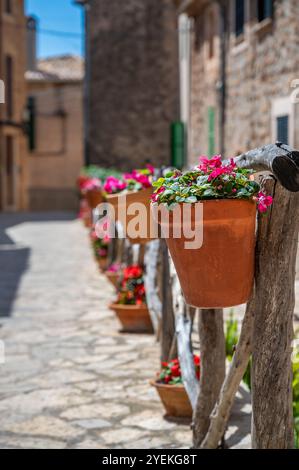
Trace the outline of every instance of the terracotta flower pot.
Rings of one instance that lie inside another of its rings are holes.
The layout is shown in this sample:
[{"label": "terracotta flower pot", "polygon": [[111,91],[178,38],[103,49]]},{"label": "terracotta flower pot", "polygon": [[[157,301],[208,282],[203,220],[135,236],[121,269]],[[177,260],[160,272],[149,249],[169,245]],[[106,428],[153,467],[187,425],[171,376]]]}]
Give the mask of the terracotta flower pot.
[{"label": "terracotta flower pot", "polygon": [[120,274],[117,272],[112,272],[106,271],[106,276],[110,283],[116,288],[118,287],[118,285]]},{"label": "terracotta flower pot", "polygon": [[108,265],[108,259],[106,258],[98,258],[97,260],[100,270],[103,272],[107,269]]},{"label": "terracotta flower pot", "polygon": [[[129,192],[123,195],[107,195],[107,201],[114,207],[116,220],[120,220],[124,227],[127,237],[132,244],[144,244],[154,239],[151,234],[151,228],[154,223],[151,212],[150,205],[150,200],[153,190],[152,188],[142,189],[143,190]],[[140,215],[137,211],[134,215],[128,215],[127,213],[129,205],[134,203],[140,203],[144,205],[145,216],[141,221],[141,227],[137,227],[139,232],[142,232],[142,236],[134,237],[133,233],[130,237],[130,228],[134,230],[136,224],[129,224]]]},{"label": "terracotta flower pot", "polygon": [[153,333],[153,329],[151,320],[148,309],[146,305],[127,305],[113,303],[109,308],[115,312],[123,328],[122,332],[135,333]]},{"label": "terracotta flower pot", "polygon": [[99,189],[95,189],[86,192],[86,199],[90,208],[93,209],[95,209],[100,203],[104,202],[104,199],[102,191]]},{"label": "terracotta flower pot", "polygon": [[85,214],[82,219],[83,221],[84,226],[87,228],[91,228],[92,224],[92,220],[90,214]]},{"label": "terracotta flower pot", "polygon": [[[203,244],[201,248],[195,249],[186,249],[184,243],[188,240],[183,235],[179,238],[170,237],[174,225],[172,213],[170,211],[169,226],[170,236],[166,241],[178,275],[186,301],[190,305],[202,308],[219,308],[233,306],[248,302],[253,288],[254,274],[255,229],[256,219],[256,206],[253,201],[245,200],[227,200],[211,200],[203,201]],[[195,216],[194,203],[191,210],[192,218],[192,229],[201,230],[200,223],[196,226],[194,220]],[[162,232],[169,224],[165,221],[161,220]]]},{"label": "terracotta flower pot", "polygon": [[185,417],[192,418],[192,409],[189,398],[183,385],[170,385],[159,383],[155,381],[151,381],[151,385],[155,387],[159,395],[164,407],[166,411],[166,416],[179,417]]}]

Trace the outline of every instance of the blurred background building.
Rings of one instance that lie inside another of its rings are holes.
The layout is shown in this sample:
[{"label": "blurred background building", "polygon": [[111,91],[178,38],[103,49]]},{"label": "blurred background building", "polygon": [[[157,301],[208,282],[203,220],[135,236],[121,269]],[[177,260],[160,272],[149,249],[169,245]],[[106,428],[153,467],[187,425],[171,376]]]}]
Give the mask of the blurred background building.
[{"label": "blurred background building", "polygon": [[[60,6],[79,13],[78,4],[83,7],[85,26],[85,60],[78,55],[67,53],[36,59],[36,34],[47,33],[61,43],[67,39],[74,40],[74,34],[66,29],[44,32],[33,16],[25,17],[23,0],[0,0],[0,79],[6,83],[5,104],[0,104],[0,210],[49,210],[77,208],[76,178],[84,163],[127,170],[142,166],[149,160],[157,166],[172,163],[179,167],[197,162],[198,155],[220,153],[227,157],[276,140],[299,148],[298,126],[299,118],[299,0],[86,0],[70,0]],[[78,42],[83,39],[81,34],[76,34]]]},{"label": "blurred background building", "polygon": [[84,5],[86,13],[86,79],[89,84],[86,97],[88,102],[87,115],[86,158],[89,163],[105,166],[114,166],[125,170],[142,166],[149,160],[158,166],[169,163],[171,150],[170,125],[179,118],[178,79],[178,54],[176,26],[177,22],[175,5],[170,0],[77,0],[77,3]]},{"label": "blurred background building", "polygon": [[36,48],[36,19],[28,17],[27,66],[26,79],[27,87],[29,124],[28,129],[28,205],[31,210],[75,210],[78,206],[78,195],[75,183],[83,163],[83,88],[84,62],[81,57],[69,55],[58,56],[37,60],[35,52]]},{"label": "blurred background building", "polygon": [[0,104],[0,210],[21,210],[27,208],[26,171],[26,141],[23,128],[23,120],[26,101],[26,87],[24,78],[26,62],[26,19],[24,13],[24,5],[23,0],[0,0],[0,78],[5,84],[5,104]]},{"label": "blurred background building", "polygon": [[292,98],[299,95],[294,87],[299,76],[299,4],[298,0],[230,0],[226,1],[188,0],[175,0],[179,13],[187,14],[191,33],[191,49],[189,58],[190,74],[189,96],[190,104],[190,117],[188,129],[189,141],[189,162],[197,161],[198,154],[213,154],[221,151],[227,157],[277,140],[299,147],[299,136],[295,131],[298,127],[299,119],[299,107]]}]

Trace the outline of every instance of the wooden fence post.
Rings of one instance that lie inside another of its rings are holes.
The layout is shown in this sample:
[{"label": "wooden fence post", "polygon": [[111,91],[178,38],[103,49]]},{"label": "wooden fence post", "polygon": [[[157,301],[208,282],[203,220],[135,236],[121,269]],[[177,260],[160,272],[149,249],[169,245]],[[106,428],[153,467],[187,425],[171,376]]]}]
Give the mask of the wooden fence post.
[{"label": "wooden fence post", "polygon": [[[256,267],[256,277],[257,283],[260,287],[256,293],[256,302],[258,306],[258,313],[255,317],[253,331],[252,382],[252,404],[253,408],[252,431],[252,440],[253,448],[270,449],[286,449],[294,447],[292,400],[292,384],[291,343],[293,339],[293,316],[295,301],[295,295],[294,291],[296,258],[298,242],[299,218],[299,194],[292,193],[283,188],[281,184],[272,182],[274,203],[268,216],[261,220],[259,231],[259,252],[258,263]],[[271,194],[270,188],[267,192]]]},{"label": "wooden fence post", "polygon": [[193,443],[195,448],[199,448],[209,428],[210,422],[210,415],[213,410],[219,396],[220,390],[225,377],[225,342],[223,324],[223,310],[219,309],[213,309],[205,310],[199,309],[199,316],[200,359],[201,357],[200,370],[200,386],[196,406],[194,413],[193,428]]},{"label": "wooden fence post", "polygon": [[[277,183],[273,192],[274,203],[269,216],[259,216],[256,255],[256,285],[255,292],[247,307],[237,348],[227,377],[222,387],[219,401],[212,414],[209,430],[201,446],[203,448],[215,448],[224,432],[235,395],[246,368],[253,345],[253,371],[252,375],[253,395],[253,448],[288,448],[293,446],[292,394],[291,383],[291,346],[294,303],[294,287],[299,218],[299,204],[298,195],[293,193],[299,191],[299,153],[287,146],[278,143],[253,150],[234,159],[239,167],[250,168],[258,170],[271,170],[282,184]],[[272,194],[271,179],[264,183],[267,193]]]},{"label": "wooden fence post", "polygon": [[164,239],[161,239],[160,251],[162,266],[161,278],[162,310],[161,339],[161,361],[168,361],[177,357],[177,344],[175,328],[175,320],[173,306],[173,301],[171,283],[170,275],[169,258],[168,248]]}]

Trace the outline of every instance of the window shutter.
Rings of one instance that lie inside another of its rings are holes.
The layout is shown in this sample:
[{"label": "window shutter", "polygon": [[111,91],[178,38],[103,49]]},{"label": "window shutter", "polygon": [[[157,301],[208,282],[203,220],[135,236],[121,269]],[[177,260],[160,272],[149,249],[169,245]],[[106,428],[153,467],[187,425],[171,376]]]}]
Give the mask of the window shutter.
[{"label": "window shutter", "polygon": [[258,21],[260,22],[267,18],[271,18],[273,15],[273,0],[258,0]]},{"label": "window shutter", "polygon": [[178,169],[182,169],[184,165],[185,161],[185,127],[183,122],[178,121],[171,124],[171,165]]},{"label": "window shutter", "polygon": [[283,116],[281,116],[277,118],[277,140],[282,143],[284,144],[288,144],[289,124],[289,116],[287,115]]}]

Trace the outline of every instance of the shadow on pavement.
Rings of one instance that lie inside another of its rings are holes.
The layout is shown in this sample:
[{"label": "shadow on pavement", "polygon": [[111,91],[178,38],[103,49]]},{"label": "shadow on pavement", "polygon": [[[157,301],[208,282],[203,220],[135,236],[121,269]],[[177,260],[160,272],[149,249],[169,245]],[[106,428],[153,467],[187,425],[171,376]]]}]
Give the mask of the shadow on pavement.
[{"label": "shadow on pavement", "polygon": [[32,222],[65,221],[73,220],[77,217],[75,213],[67,212],[45,212],[41,213],[38,212],[34,213],[0,213],[0,317],[7,317],[11,315],[13,304],[16,297],[18,288],[23,274],[27,269],[30,256],[30,248],[23,245],[21,246],[14,242],[7,232],[9,228],[23,223]]}]

